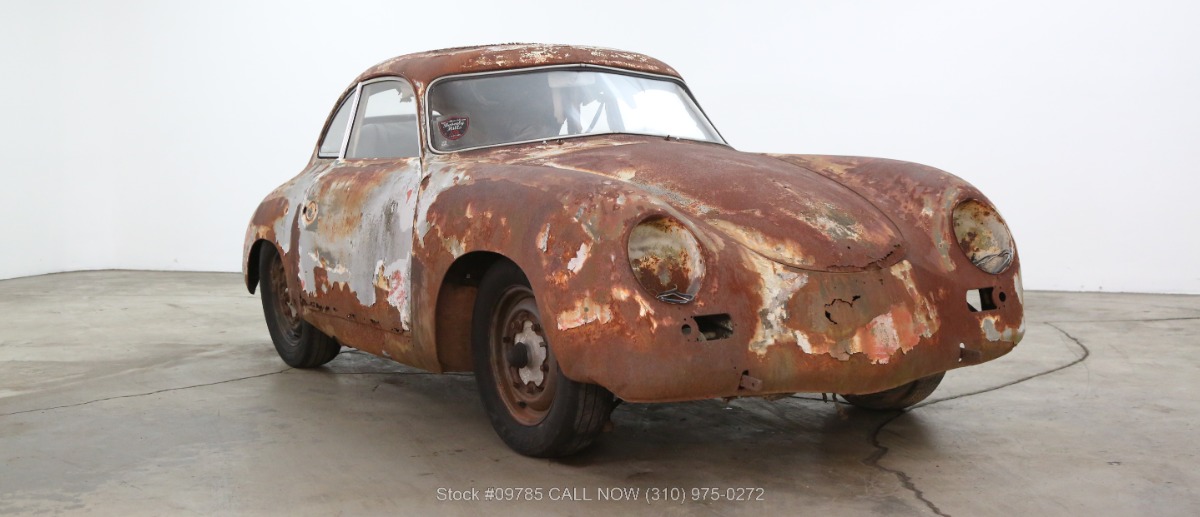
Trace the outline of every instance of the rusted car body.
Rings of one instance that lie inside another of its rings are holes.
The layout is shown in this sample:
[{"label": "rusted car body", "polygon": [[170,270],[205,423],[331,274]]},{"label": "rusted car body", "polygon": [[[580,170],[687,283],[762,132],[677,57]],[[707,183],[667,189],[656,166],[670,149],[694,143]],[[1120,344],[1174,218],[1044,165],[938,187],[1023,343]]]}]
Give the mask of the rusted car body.
[{"label": "rusted car body", "polygon": [[[383,159],[350,157],[345,136],[338,153],[315,152],[304,171],[268,195],[254,214],[245,239],[245,283],[252,293],[260,280],[260,254],[269,246],[281,259],[285,309],[339,343],[433,372],[474,371],[472,328],[480,281],[499,261],[513,264],[525,275],[541,316],[535,330],[568,380],[605,388],[626,402],[656,402],[808,392],[871,394],[1002,356],[1020,342],[1024,328],[1019,258],[1004,223],[984,194],[958,177],[924,165],[875,158],[742,153],[722,142],[618,132],[456,149],[438,146],[484,122],[464,117],[433,117],[429,88],[446,78],[535,69],[596,69],[644,76],[685,86],[675,69],[644,55],[605,49],[547,45],[504,45],[443,50],[397,57],[366,70],[344,93],[338,106],[352,106],[373,82],[386,78],[407,83],[415,108],[413,156]],[[336,106],[322,136],[338,118]],[[656,238],[674,243],[657,249]]]}]

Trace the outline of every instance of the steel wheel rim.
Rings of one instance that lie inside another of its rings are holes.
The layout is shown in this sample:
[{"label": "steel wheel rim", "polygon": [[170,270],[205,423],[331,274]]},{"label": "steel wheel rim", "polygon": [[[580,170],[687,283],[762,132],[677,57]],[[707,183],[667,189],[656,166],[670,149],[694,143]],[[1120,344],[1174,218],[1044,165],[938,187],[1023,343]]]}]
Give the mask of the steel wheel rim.
[{"label": "steel wheel rim", "polygon": [[295,346],[299,341],[301,329],[301,320],[298,309],[293,301],[289,291],[286,279],[286,273],[281,260],[276,259],[272,264],[271,279],[272,290],[274,295],[274,310],[276,320],[287,342]]},{"label": "steel wheel rim", "polygon": [[[557,364],[546,340],[532,291],[528,287],[514,286],[503,294],[493,315],[490,336],[490,361],[492,374],[501,399],[511,416],[522,425],[533,426],[545,419],[552,405],[556,383]],[[515,367],[509,361],[508,350],[524,342],[529,342],[525,346],[544,346],[544,359],[537,365],[531,357],[529,365],[524,368]],[[529,378],[535,368],[542,373],[541,383]],[[527,377],[522,378],[522,369]]]}]

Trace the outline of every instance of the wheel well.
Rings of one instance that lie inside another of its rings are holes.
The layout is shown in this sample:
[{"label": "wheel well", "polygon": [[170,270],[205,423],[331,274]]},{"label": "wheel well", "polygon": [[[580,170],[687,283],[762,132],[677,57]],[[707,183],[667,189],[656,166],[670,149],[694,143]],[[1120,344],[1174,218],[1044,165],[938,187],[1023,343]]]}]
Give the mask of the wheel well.
[{"label": "wheel well", "polygon": [[435,327],[435,337],[438,359],[443,371],[473,371],[471,351],[472,316],[479,284],[485,272],[498,262],[510,260],[502,255],[489,252],[472,252],[459,257],[450,267],[443,278],[436,301]]},{"label": "wheel well", "polygon": [[274,245],[265,239],[261,239],[252,244],[247,258],[245,280],[248,291],[252,294],[254,294],[260,278],[259,265],[261,249],[265,245]]}]

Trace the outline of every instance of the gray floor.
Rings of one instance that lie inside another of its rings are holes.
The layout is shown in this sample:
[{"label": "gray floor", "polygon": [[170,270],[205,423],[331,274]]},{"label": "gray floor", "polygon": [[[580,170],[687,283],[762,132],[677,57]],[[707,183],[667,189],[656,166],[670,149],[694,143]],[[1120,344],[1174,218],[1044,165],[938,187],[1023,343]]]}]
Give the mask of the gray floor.
[{"label": "gray floor", "polygon": [[[617,427],[588,452],[565,461],[534,460],[511,453],[495,435],[483,415],[471,375],[429,375],[347,350],[326,368],[310,371],[289,370],[274,354],[255,298],[245,293],[236,274],[85,272],[0,281],[0,513],[384,515],[405,514],[652,514],[1125,515],[1200,515],[1197,381],[1200,377],[1200,297],[1029,292],[1027,338],[1012,354],[990,364],[951,372],[928,403],[903,414],[869,413],[811,399],[712,401],[659,405],[622,405],[613,415]],[[439,489],[483,492],[488,487],[541,487],[542,501],[439,501]],[[692,501],[694,487],[761,489],[761,502]],[[640,488],[637,502],[600,501],[600,490]],[[645,501],[654,490],[683,489],[686,501]]]}]

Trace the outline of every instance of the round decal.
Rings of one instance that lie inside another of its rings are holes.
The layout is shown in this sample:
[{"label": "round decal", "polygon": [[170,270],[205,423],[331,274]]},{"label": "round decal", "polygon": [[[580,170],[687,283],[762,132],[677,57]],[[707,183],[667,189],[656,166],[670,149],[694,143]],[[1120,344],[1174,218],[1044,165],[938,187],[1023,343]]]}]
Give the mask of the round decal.
[{"label": "round decal", "polygon": [[457,140],[464,136],[468,129],[469,125],[469,121],[468,117],[450,117],[438,122],[438,127],[441,134],[446,140]]}]

